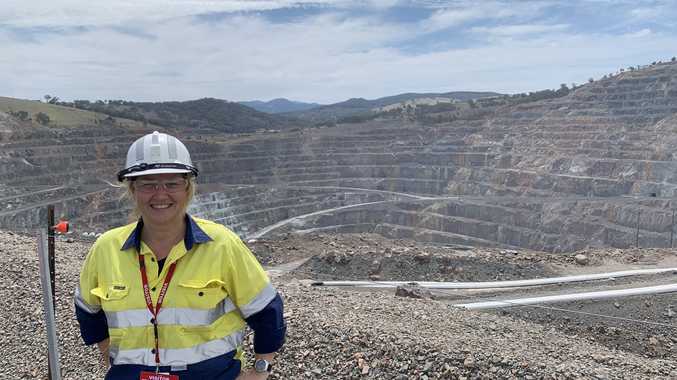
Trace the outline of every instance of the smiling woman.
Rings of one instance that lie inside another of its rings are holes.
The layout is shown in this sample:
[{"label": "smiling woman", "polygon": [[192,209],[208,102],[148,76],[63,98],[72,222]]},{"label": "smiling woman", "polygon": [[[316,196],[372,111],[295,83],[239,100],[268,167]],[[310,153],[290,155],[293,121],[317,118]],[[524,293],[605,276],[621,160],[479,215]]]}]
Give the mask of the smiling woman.
[{"label": "smiling woman", "polygon": [[[222,225],[189,216],[186,211],[195,191],[194,178],[199,174],[185,146],[176,138],[163,133],[156,132],[137,139],[128,150],[126,167],[118,173],[118,180],[126,182],[129,197],[135,202],[138,220],[128,225],[110,230],[98,239],[87,256],[75,294],[76,313],[85,344],[98,344],[106,362],[111,364],[105,379],[113,380],[164,379],[205,379],[225,380],[266,379],[270,373],[274,354],[283,345],[286,329],[284,321],[282,300],[255,257],[236,235]],[[241,373],[245,323],[254,330],[254,348],[256,355],[255,367]]]},{"label": "smiling woman", "polygon": [[[162,198],[162,194],[166,194],[167,198],[176,200],[182,198],[184,193],[186,198],[184,202],[178,206],[181,216],[185,213],[197,190],[197,186],[193,176],[189,176],[185,174],[175,174],[173,175],[153,175],[143,176],[136,179],[131,178],[125,182],[126,188],[126,196],[134,205],[129,222],[133,222],[142,217],[142,208],[144,204],[141,200],[145,197]],[[156,206],[157,209],[163,206]],[[154,196],[157,192],[158,196]]]},{"label": "smiling woman", "polygon": [[[189,181],[181,174],[155,174],[151,175],[143,176],[129,182],[129,188],[135,202],[136,208],[148,229],[167,229],[171,230],[173,226],[180,226],[185,214],[190,198],[190,194],[187,190]],[[170,252],[164,250],[160,250],[156,254],[160,260]]]}]

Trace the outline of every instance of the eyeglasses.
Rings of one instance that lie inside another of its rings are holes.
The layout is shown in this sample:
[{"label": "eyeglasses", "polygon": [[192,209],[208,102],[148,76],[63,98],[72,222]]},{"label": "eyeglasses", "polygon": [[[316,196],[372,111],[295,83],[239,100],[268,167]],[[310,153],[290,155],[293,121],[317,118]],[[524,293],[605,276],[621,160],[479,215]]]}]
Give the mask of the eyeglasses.
[{"label": "eyeglasses", "polygon": [[141,193],[153,193],[158,191],[162,188],[169,193],[177,193],[186,190],[188,185],[188,181],[184,178],[183,178],[166,181],[150,181],[140,180],[134,181],[134,188]]}]

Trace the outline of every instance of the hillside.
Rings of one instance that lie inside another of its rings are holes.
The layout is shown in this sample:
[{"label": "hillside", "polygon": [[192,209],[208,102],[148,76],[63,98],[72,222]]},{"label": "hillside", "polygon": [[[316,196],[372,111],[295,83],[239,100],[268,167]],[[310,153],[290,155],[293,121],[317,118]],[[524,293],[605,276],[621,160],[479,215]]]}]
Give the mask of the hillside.
[{"label": "hillside", "polygon": [[38,140],[42,138],[66,135],[83,136],[88,135],[105,134],[115,130],[119,133],[135,133],[151,129],[158,126],[148,125],[141,122],[120,117],[113,117],[104,113],[78,109],[73,107],[60,104],[50,104],[37,101],[4,97],[0,97],[0,141],[28,139],[34,139]]},{"label": "hillside", "polygon": [[[88,111],[62,105],[45,103],[39,101],[18,99],[0,96],[0,111],[4,112],[13,116],[20,121],[30,121],[35,124],[40,124],[37,115],[44,112],[50,120],[42,125],[56,128],[67,128],[90,127],[105,122],[110,116],[104,113]],[[121,124],[132,126],[137,125],[137,122],[125,118],[121,118],[115,121]],[[21,114],[22,110],[25,114]]]},{"label": "hillside", "polygon": [[253,101],[242,101],[238,103],[244,105],[259,111],[272,114],[279,113],[292,112],[309,110],[321,106],[319,103],[308,103],[293,101],[282,98],[278,98],[266,102],[257,100]]},{"label": "hillside", "polygon": [[287,129],[305,126],[303,123],[290,117],[266,114],[240,104],[219,99],[209,98],[188,101],[156,102],[108,101],[104,102],[75,101],[74,105],[79,108],[105,113],[115,117],[123,117],[159,125],[167,128],[199,130],[210,130],[218,132],[234,133],[253,132],[258,130]]},{"label": "hillside", "polygon": [[310,122],[314,124],[351,122],[365,121],[372,119],[388,109],[381,109],[384,107],[396,105],[409,101],[414,101],[418,99],[434,99],[433,103],[442,102],[449,103],[465,101],[491,97],[500,96],[500,94],[493,92],[468,92],[460,91],[458,92],[436,93],[407,93],[370,100],[362,98],[354,98],[338,103],[322,106],[305,111],[291,112],[287,114]]}]

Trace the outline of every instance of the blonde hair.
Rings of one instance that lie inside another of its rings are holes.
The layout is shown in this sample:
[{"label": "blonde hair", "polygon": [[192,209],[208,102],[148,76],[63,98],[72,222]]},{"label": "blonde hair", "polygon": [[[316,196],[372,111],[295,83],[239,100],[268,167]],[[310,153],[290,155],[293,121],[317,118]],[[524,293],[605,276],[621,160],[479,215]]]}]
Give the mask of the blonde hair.
[{"label": "blonde hair", "polygon": [[[134,191],[133,186],[134,180],[127,179],[124,183],[125,192],[121,195],[120,200],[125,199],[130,202],[134,205],[128,216],[128,222],[131,223],[138,221],[141,216],[140,210],[139,209],[134,198]],[[186,213],[188,207],[197,192],[197,184],[194,176],[188,175],[184,176],[187,180],[187,191],[188,197],[183,212]]]}]

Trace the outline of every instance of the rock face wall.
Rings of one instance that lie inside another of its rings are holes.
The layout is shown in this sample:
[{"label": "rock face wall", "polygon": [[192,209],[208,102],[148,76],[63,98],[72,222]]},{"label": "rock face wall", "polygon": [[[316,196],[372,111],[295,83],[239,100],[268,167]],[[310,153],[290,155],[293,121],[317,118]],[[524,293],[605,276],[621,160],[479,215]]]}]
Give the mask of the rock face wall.
[{"label": "rock face wall", "polygon": [[[660,64],[580,87],[565,97],[496,108],[482,118],[459,118],[445,123],[423,124],[414,121],[388,120],[288,132],[247,135],[191,135],[189,131],[171,131],[186,143],[201,171],[199,193],[190,212],[224,223],[245,236],[260,236],[261,231],[272,234],[293,230],[310,231],[374,231],[386,235],[447,244],[522,247],[560,252],[592,246],[641,247],[669,247],[673,238],[673,200],[677,191],[677,64]],[[105,228],[126,222],[130,206],[119,198],[119,189],[113,188],[114,174],[122,165],[129,143],[147,131],[96,130],[64,131],[42,138],[2,141],[0,147],[0,187],[4,192],[0,204],[0,228],[31,228],[40,224],[42,206],[56,202],[58,211],[89,228]]]}]

